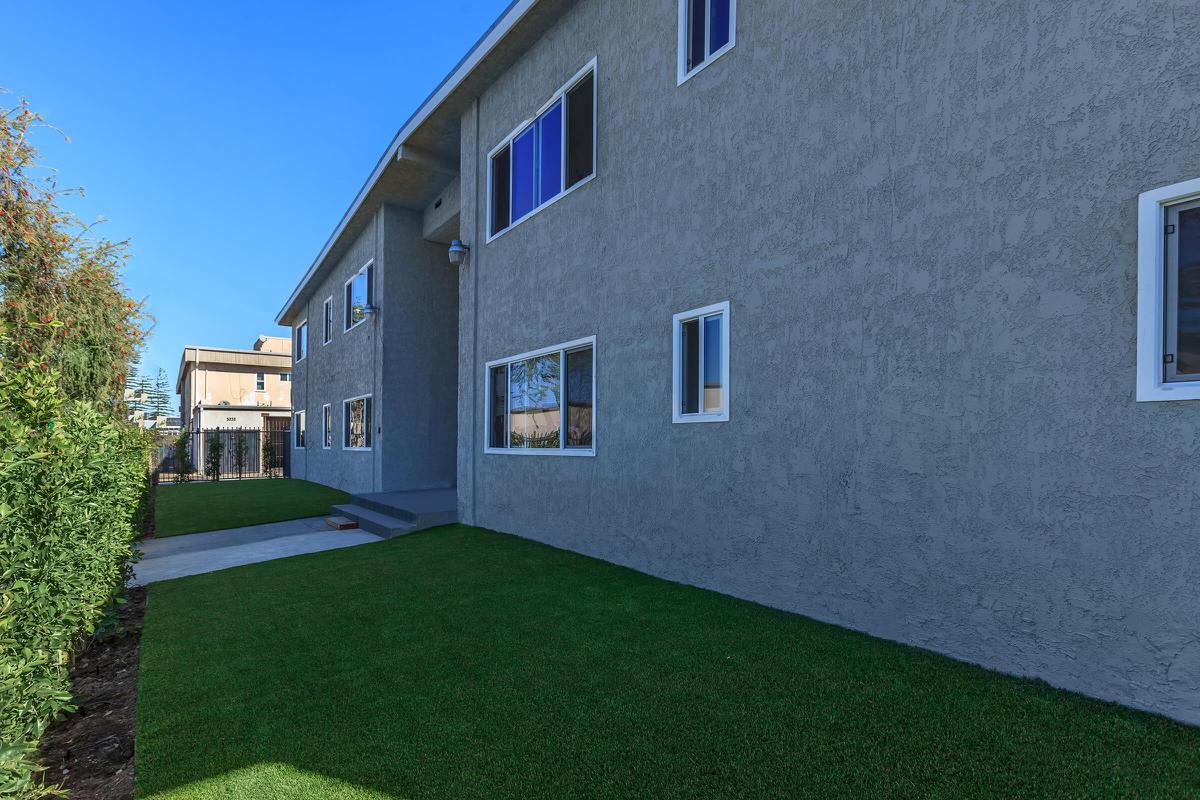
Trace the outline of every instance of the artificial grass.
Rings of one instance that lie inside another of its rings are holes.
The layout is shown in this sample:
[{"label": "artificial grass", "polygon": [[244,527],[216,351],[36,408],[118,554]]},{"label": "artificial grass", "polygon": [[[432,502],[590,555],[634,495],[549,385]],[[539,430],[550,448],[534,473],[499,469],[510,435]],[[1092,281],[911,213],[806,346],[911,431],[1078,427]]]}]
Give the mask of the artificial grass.
[{"label": "artificial grass", "polygon": [[1200,793],[1200,729],[988,671],[925,652],[508,536],[454,526],[383,543],[248,566],[152,586],[141,647],[137,751],[137,796],[156,800],[214,798],[767,798],[1191,797]]},{"label": "artificial grass", "polygon": [[349,495],[343,491],[319,484],[295,479],[255,479],[166,485],[159,485],[155,501],[156,535],[160,537],[240,527],[264,523],[284,521],[327,514],[331,505],[349,502]]}]

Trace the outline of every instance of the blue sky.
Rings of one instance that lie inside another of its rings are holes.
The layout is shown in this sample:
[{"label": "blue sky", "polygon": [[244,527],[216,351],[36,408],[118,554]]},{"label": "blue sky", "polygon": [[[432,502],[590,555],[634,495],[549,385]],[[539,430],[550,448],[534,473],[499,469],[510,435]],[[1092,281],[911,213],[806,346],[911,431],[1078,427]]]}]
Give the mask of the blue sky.
[{"label": "blue sky", "polygon": [[184,344],[249,347],[258,334],[288,335],[273,319],[402,123],[505,8],[509,0],[392,0],[388,2],[304,3],[27,2],[6,5],[0,64],[0,85],[12,93],[0,101],[11,106],[20,95],[72,140],[44,130],[37,141],[47,164],[59,170],[61,187],[84,186],[87,197],[65,199],[64,204],[84,220],[108,219],[98,230],[109,239],[131,239],[132,254],[125,280],[133,296],[145,297],[156,322],[143,362],[148,374],[163,366],[173,384]]}]

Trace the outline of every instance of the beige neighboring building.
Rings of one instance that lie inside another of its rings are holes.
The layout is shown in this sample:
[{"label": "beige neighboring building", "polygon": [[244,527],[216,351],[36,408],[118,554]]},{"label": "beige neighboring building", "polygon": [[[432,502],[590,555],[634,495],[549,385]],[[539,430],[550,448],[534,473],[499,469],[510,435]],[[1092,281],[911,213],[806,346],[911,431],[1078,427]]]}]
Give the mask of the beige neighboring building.
[{"label": "beige neighboring building", "polygon": [[289,338],[260,336],[250,350],[216,347],[186,346],[182,356],[175,390],[180,396],[180,417],[183,425],[194,431],[222,428],[248,428],[289,427],[291,414],[291,381],[292,361]]}]

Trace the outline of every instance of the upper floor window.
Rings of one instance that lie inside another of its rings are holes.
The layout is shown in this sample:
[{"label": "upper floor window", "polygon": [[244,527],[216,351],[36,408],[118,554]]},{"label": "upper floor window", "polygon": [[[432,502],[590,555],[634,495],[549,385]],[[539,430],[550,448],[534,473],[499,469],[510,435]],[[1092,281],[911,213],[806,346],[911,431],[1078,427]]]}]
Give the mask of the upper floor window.
[{"label": "upper floor window", "polygon": [[596,95],[594,61],[560,89],[532,120],[524,123],[489,154],[489,240],[529,217],[535,212],[594,176],[596,155],[595,115]]},{"label": "upper floor window", "polygon": [[328,297],[323,304],[322,335],[322,345],[329,344],[332,338],[333,324],[333,297]]},{"label": "upper floor window", "polygon": [[735,43],[736,0],[680,0],[679,15],[679,69],[678,82],[682,84],[688,78],[731,49]]},{"label": "upper floor window", "polygon": [[265,391],[265,372],[256,372],[256,391]]},{"label": "upper floor window", "polygon": [[295,327],[293,337],[293,357],[296,362],[302,361],[306,357],[308,340],[307,319]]},{"label": "upper floor window", "polygon": [[490,363],[486,366],[488,432],[487,453],[594,455],[593,414],[595,399],[594,376],[594,336]]},{"label": "upper floor window", "polygon": [[1139,199],[1138,266],[1138,363],[1137,397],[1139,401],[1200,399],[1200,178],[1143,193]]},{"label": "upper floor window", "polygon": [[286,383],[291,382],[291,373],[281,373],[280,376],[280,381]]},{"label": "upper floor window", "polygon": [[675,315],[673,322],[673,421],[677,423],[696,422],[723,422],[729,420],[729,303],[725,302]]},{"label": "upper floor window", "polygon": [[373,275],[374,271],[373,262],[369,262],[345,283],[345,312],[344,327],[347,332],[357,326],[366,319],[366,307],[373,304]]}]

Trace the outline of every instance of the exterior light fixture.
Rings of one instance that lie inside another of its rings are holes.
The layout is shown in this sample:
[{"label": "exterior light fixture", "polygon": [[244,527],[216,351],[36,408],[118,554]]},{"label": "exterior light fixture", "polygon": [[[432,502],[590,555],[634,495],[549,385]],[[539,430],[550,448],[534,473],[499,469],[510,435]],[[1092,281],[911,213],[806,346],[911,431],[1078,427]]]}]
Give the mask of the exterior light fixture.
[{"label": "exterior light fixture", "polygon": [[362,311],[364,315],[368,318],[373,318],[378,311],[377,307],[371,304],[368,304],[363,307]]},{"label": "exterior light fixture", "polygon": [[470,250],[470,248],[457,239],[451,242],[448,252],[449,261],[453,267],[461,267],[465,262]]}]

